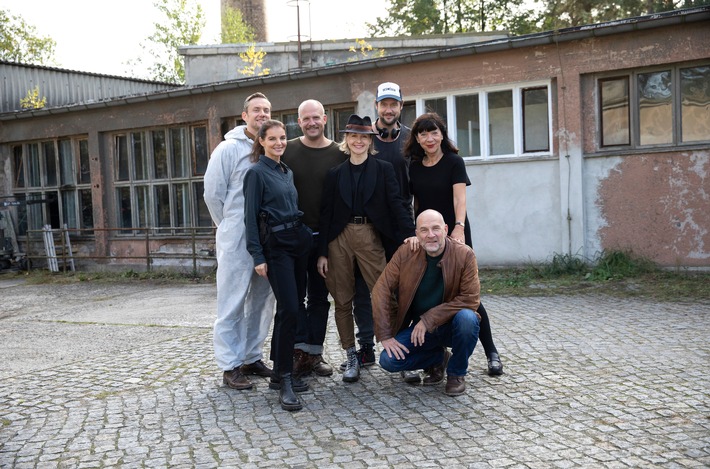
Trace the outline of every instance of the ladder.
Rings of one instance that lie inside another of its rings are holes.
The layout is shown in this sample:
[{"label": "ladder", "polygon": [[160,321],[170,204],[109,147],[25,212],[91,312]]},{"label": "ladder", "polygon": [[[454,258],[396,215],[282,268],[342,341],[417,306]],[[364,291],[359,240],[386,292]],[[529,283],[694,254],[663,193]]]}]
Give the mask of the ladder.
[{"label": "ladder", "polygon": [[[51,225],[43,225],[43,235],[45,251],[47,258],[48,267],[51,272],[59,272],[59,261],[66,270],[67,263],[71,271],[75,271],[75,267],[68,229],[66,224],[59,230],[52,230]],[[60,243],[57,250],[54,236],[57,231],[59,233]]]}]

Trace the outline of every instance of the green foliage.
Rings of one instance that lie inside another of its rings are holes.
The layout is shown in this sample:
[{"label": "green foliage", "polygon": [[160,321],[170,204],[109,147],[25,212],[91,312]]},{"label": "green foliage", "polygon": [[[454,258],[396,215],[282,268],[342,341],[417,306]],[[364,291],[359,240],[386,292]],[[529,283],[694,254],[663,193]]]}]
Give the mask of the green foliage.
[{"label": "green foliage", "polygon": [[691,7],[702,6],[710,4],[710,0],[616,0],[612,1],[604,0],[555,0],[541,1],[536,2],[544,12],[538,25],[541,30],[552,30],[589,24],[610,21]]},{"label": "green foliage", "polygon": [[221,25],[221,44],[233,44],[253,42],[255,37],[254,30],[244,22],[242,12],[238,9],[227,7],[222,16]]},{"label": "green foliage", "polygon": [[25,98],[20,99],[20,104],[22,109],[39,109],[43,108],[46,104],[46,97],[42,96],[41,98],[39,97],[40,93],[39,86],[37,86],[33,89],[28,90],[27,94]]},{"label": "green foliage", "polygon": [[513,35],[518,35],[558,29],[586,24],[615,20],[677,9],[710,5],[710,0],[535,0],[531,1],[523,0],[389,0],[387,17],[378,17],[374,23],[368,23],[369,32],[374,36],[443,34],[450,33],[506,31]]},{"label": "green foliage", "polygon": [[374,23],[368,23],[369,32],[374,36],[440,34],[505,30],[518,34],[530,32],[534,29],[538,17],[533,14],[532,10],[524,8],[525,0],[519,0],[389,0],[388,16],[377,18]]},{"label": "green foliage", "polygon": [[56,43],[52,38],[37,35],[36,28],[26,22],[22,17],[10,15],[8,11],[0,9],[0,60],[37,65],[55,65],[54,58]]},{"label": "green foliage", "polygon": [[[152,57],[154,61],[148,68],[151,79],[172,83],[184,83],[185,73],[183,59],[178,52],[178,47],[197,44],[205,24],[204,14],[201,6],[193,0],[156,0],[153,5],[164,15],[164,21],[154,23],[155,32],[147,38],[147,43],[140,44],[145,52]],[[140,58],[128,65],[138,65],[144,60]]]}]

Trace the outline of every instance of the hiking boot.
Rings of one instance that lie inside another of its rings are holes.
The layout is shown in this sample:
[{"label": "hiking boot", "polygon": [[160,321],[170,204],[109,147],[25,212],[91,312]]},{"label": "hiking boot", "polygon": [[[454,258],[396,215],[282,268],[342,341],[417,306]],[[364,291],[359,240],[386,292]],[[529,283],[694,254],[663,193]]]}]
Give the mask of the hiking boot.
[{"label": "hiking boot", "polygon": [[347,357],[346,366],[342,379],[345,382],[354,382],[358,381],[360,374],[360,363],[357,351],[356,352],[355,347],[350,347],[347,351]]},{"label": "hiking boot", "polygon": [[333,373],[333,367],[324,360],[321,354],[314,355],[309,355],[311,366],[312,371],[319,376],[331,376]]},{"label": "hiking boot", "polygon": [[[357,353],[361,367],[368,367],[374,365],[376,362],[374,346],[373,344],[363,344]],[[345,371],[347,365],[347,361],[341,363],[340,368],[341,372]]]}]

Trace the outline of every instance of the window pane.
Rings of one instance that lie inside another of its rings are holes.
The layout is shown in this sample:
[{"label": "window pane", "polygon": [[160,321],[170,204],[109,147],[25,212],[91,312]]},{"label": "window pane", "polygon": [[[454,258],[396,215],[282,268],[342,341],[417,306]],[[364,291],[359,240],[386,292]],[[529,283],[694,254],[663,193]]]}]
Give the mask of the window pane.
[{"label": "window pane", "polygon": [[155,185],[155,212],[157,215],[157,226],[162,227],[171,227],[170,214],[170,209],[169,190],[168,185]]},{"label": "window pane", "polygon": [[448,125],[447,113],[447,109],[446,98],[442,98],[428,99],[424,101],[425,112],[430,112],[437,113],[444,121]]},{"label": "window pane", "polygon": [[44,196],[49,200],[46,204],[47,209],[47,213],[49,216],[49,223],[53,229],[57,229],[61,228],[61,224],[59,200],[59,193],[54,191],[49,192]]},{"label": "window pane", "polygon": [[522,90],[523,106],[523,124],[524,152],[549,151],[549,126],[548,103],[548,91],[546,87],[526,89]]},{"label": "window pane", "polygon": [[28,187],[41,187],[41,175],[39,157],[39,145],[35,143],[36,144],[30,144],[27,146],[28,150]]},{"label": "window pane", "polygon": [[416,103],[414,102],[407,103],[405,102],[402,109],[400,117],[400,122],[404,125],[411,128],[411,127],[416,119]]},{"label": "window pane", "polygon": [[56,187],[58,181],[56,156],[54,142],[44,142],[43,145],[43,149],[45,161],[46,185],[52,187]]},{"label": "window pane", "polygon": [[148,169],[146,155],[146,149],[143,143],[143,134],[140,132],[133,132],[131,136],[133,148],[133,157],[135,172],[135,180],[145,180],[149,178],[148,173]]},{"label": "window pane", "polygon": [[136,194],[138,214],[138,227],[144,228],[152,226],[152,223],[150,223],[150,199],[149,194],[150,189],[149,186],[138,186],[135,188]]},{"label": "window pane", "polygon": [[466,96],[456,96],[457,145],[462,156],[480,156],[480,130],[479,107],[479,99],[478,95],[470,95]]},{"label": "window pane", "polygon": [[23,157],[22,146],[18,145],[13,147],[13,159],[14,183],[13,187],[17,188],[21,188],[25,187],[24,174],[24,162]]},{"label": "window pane", "polygon": [[623,77],[599,81],[601,116],[601,126],[602,130],[601,141],[601,146],[622,145],[630,145],[629,98],[629,84],[628,77]]},{"label": "window pane", "polygon": [[640,145],[671,143],[673,138],[673,126],[671,84],[671,71],[666,71],[638,74],[639,114],[639,127]]},{"label": "window pane", "polygon": [[72,145],[70,140],[60,140],[58,143],[59,149],[60,171],[60,175],[61,185],[76,185],[75,177],[73,159]]},{"label": "window pane", "polygon": [[88,148],[88,140],[79,140],[80,162],[80,169],[79,182],[82,184],[87,184],[91,182],[90,163]]},{"label": "window pane", "polygon": [[62,219],[65,224],[70,228],[79,228],[78,223],[76,205],[76,191],[72,190],[67,191],[61,191],[62,203]]},{"label": "window pane", "polygon": [[682,141],[686,142],[710,140],[710,66],[699,67],[684,69],[680,69],[681,83],[681,103]]},{"label": "window pane", "polygon": [[287,138],[290,139],[302,136],[303,134],[298,123],[298,116],[297,112],[292,114],[284,114],[282,118],[284,123],[286,127]]},{"label": "window pane", "polygon": [[175,210],[175,226],[180,227],[190,226],[190,217],[189,186],[186,184],[175,184],[173,187],[174,192]]},{"label": "window pane", "polygon": [[488,99],[489,132],[490,150],[490,155],[502,155],[514,153],[514,136],[513,117],[512,90],[507,90],[488,94]]},{"label": "window pane", "polygon": [[44,221],[44,203],[32,203],[33,200],[38,200],[43,198],[43,194],[39,193],[30,193],[27,199],[26,211],[27,229],[30,230],[37,230],[42,228],[44,224],[43,219]]},{"label": "window pane", "polygon": [[[81,228],[86,229],[90,229],[94,227],[93,216],[93,212],[92,195],[90,189],[85,189],[79,191],[81,217]],[[83,234],[88,234],[92,232],[83,232]]]},{"label": "window pane", "polygon": [[126,139],[126,136],[122,135],[116,137],[117,170],[116,179],[118,181],[125,181],[129,180],[129,172],[128,151]]},{"label": "window pane", "polygon": [[121,187],[117,189],[117,196],[119,207],[119,218],[118,222],[120,228],[128,228],[132,227],[132,211],[131,204],[130,187]]},{"label": "window pane", "polygon": [[157,179],[164,179],[168,177],[168,167],[166,146],[165,135],[165,131],[151,131],[153,147],[154,169],[154,177]]},{"label": "window pane", "polygon": [[196,202],[195,201],[196,208],[197,226],[206,227],[212,227],[212,221],[207,207],[204,201],[203,195],[204,193],[204,182],[195,182],[193,185],[193,193],[195,194]]},{"label": "window pane", "polygon": [[189,177],[191,170],[190,147],[190,142],[188,139],[188,129],[185,128],[170,129],[172,145],[172,160],[173,168],[172,177]]},{"label": "window pane", "polygon": [[193,127],[194,149],[194,166],[193,175],[204,175],[207,167],[209,156],[208,151],[206,127]]}]

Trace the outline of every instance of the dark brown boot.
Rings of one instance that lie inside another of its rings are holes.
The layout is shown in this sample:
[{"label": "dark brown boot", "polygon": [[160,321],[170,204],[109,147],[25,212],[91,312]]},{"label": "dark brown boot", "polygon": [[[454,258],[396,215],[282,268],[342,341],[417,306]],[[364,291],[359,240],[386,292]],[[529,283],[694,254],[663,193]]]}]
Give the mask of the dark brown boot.
[{"label": "dark brown boot", "polygon": [[311,368],[316,375],[321,376],[330,376],[333,374],[333,370],[332,366],[327,363],[323,358],[321,354],[316,355],[309,355],[310,360],[311,364]]},{"label": "dark brown boot", "polygon": [[309,354],[299,349],[294,349],[293,362],[293,371],[292,373],[294,377],[302,377],[310,374],[312,369],[311,359]]}]

